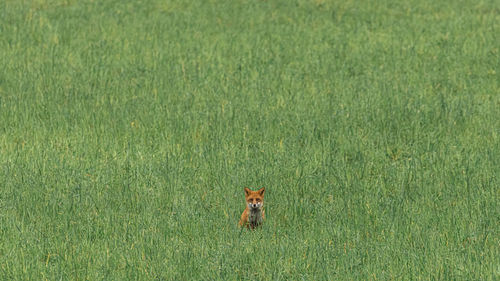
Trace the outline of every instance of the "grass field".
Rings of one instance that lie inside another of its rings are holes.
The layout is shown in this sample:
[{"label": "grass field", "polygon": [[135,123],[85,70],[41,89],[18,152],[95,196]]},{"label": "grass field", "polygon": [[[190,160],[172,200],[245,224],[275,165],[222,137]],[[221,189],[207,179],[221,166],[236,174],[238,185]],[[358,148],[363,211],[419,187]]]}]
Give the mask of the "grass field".
[{"label": "grass field", "polygon": [[[497,1],[422,1],[235,0],[221,1],[133,0],[1,0],[0,5],[0,280],[469,280],[499,280],[500,271],[500,7]],[[266,224],[258,231],[240,231],[236,224],[244,207],[243,187],[266,187]]]}]

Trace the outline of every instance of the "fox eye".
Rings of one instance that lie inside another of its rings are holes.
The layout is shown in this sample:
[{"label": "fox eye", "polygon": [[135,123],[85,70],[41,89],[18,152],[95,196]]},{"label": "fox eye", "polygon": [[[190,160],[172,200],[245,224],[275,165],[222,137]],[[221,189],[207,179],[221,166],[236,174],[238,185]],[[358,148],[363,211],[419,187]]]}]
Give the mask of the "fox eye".
[{"label": "fox eye", "polygon": [[258,202],[262,201],[260,199],[256,199],[257,203]]}]

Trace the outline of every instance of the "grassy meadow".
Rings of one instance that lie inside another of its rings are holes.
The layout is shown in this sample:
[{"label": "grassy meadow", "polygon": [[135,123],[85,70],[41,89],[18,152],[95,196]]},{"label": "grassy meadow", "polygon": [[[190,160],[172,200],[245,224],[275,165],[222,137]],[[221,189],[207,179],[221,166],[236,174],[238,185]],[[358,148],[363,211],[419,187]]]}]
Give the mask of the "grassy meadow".
[{"label": "grassy meadow", "polygon": [[[500,6],[497,1],[365,0],[217,0],[195,1],[165,0],[1,0],[0,5],[0,280],[499,280],[500,269]],[[241,231],[236,225],[245,206],[243,187],[265,188],[266,223],[257,231]]]}]

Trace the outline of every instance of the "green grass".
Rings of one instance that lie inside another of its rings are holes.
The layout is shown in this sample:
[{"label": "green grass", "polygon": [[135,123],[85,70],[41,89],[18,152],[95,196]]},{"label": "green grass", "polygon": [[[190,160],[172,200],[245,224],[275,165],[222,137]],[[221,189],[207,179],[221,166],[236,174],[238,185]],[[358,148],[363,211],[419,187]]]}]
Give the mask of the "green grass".
[{"label": "green grass", "polygon": [[[498,1],[398,1],[256,0],[206,1],[40,0],[32,1],[0,0],[0,280],[441,280],[496,280],[500,279],[500,12]],[[258,231],[240,231],[236,225],[244,206],[243,187],[266,187],[266,224]]]}]

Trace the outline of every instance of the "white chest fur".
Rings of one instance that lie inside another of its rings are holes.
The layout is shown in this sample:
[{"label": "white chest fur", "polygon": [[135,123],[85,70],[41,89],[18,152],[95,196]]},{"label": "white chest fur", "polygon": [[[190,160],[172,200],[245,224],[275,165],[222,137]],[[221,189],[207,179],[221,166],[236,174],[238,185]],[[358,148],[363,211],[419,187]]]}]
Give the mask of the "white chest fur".
[{"label": "white chest fur", "polygon": [[256,225],[261,224],[263,220],[262,217],[262,213],[261,209],[252,210],[252,208],[249,213],[249,215],[248,219],[250,224]]}]

